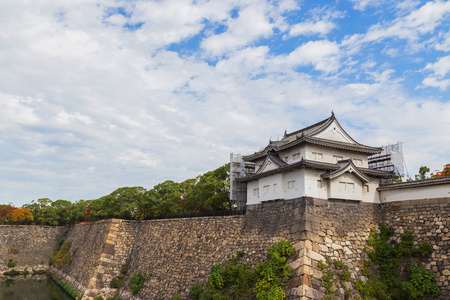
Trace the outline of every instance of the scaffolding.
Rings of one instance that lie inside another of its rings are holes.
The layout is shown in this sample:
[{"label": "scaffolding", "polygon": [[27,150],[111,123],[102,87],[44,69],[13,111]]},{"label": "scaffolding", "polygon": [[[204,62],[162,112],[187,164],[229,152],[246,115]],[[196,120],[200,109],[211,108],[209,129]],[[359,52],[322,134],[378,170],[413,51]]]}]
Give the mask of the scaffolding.
[{"label": "scaffolding", "polygon": [[247,162],[244,161],[241,154],[235,154],[231,153],[230,156],[230,199],[236,201],[238,210],[242,210],[245,209],[247,198],[247,183],[238,182],[235,180],[246,175],[250,173],[254,173],[255,167],[253,163]]},{"label": "scaffolding", "polygon": [[404,177],[404,163],[402,146],[403,142],[398,142],[395,144],[389,144],[386,146],[382,146],[382,152],[378,154],[372,155],[368,157],[369,168],[379,170],[392,172],[398,176]]}]

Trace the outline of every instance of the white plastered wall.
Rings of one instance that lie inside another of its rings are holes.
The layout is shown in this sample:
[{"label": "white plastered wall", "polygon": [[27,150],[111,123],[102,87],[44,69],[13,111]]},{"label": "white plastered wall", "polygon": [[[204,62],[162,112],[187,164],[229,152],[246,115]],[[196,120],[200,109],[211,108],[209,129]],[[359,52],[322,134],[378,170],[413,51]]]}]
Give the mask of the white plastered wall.
[{"label": "white plastered wall", "polygon": [[306,196],[327,199],[328,195],[328,179],[322,179],[321,176],[325,171],[323,170],[305,169],[305,192]]},{"label": "white plastered wall", "polygon": [[[288,159],[287,163],[290,164],[298,162],[302,159],[300,158],[305,158],[305,146],[303,145],[299,145],[298,147],[294,147],[286,150],[280,151],[279,154],[280,158],[284,161],[286,161],[286,157],[288,157]],[[298,154],[299,153],[300,154],[298,158],[297,156],[295,160],[294,159],[294,154]]]},{"label": "white plastered wall", "polygon": [[323,155],[322,163],[323,162],[336,164],[336,156],[341,156],[344,160],[350,158],[357,159],[361,160],[362,165],[357,165],[355,161],[354,162],[357,167],[368,168],[368,161],[367,154],[346,150],[337,149],[318,145],[311,144],[307,144],[305,148],[306,153],[305,154],[305,158],[309,160],[316,160],[314,157],[313,152],[320,153],[324,154]]},{"label": "white plastered wall", "polygon": [[325,130],[315,135],[315,137],[331,140],[336,141],[350,143],[354,143],[340,128],[336,122],[337,121],[333,121]]},{"label": "white plastered wall", "polygon": [[338,177],[334,178],[329,181],[328,194],[328,198],[341,199],[363,201],[362,193],[363,189],[363,184],[361,180],[356,176],[352,174],[347,172]]},{"label": "white plastered wall", "polygon": [[270,176],[264,177],[259,179],[260,197],[259,196],[260,201],[265,201],[277,199],[284,199],[284,193],[282,177],[283,179],[284,175],[282,174],[275,174]]},{"label": "white plastered wall", "polygon": [[261,158],[257,160],[253,163],[255,163],[255,172],[257,172],[264,162],[265,161],[265,157]]},{"label": "white plastered wall", "polygon": [[379,186],[379,180],[377,179],[372,179],[372,181],[368,183],[364,183],[364,185],[367,185],[368,189],[368,193],[366,187],[363,186],[363,190],[362,199],[363,202],[378,203],[380,203],[379,191],[378,193],[377,189]]},{"label": "white plastered wall", "polygon": [[423,187],[418,186],[414,187],[380,191],[380,200],[382,203],[389,202],[397,201],[416,200],[424,199],[443,198],[450,197],[450,184],[440,184],[442,185],[421,186]]},{"label": "white plastered wall", "polygon": [[249,182],[248,181],[247,188],[247,205],[251,204],[255,204],[260,203],[260,200],[258,195],[254,195],[256,194],[254,192],[257,188],[259,192],[259,181],[257,180]]},{"label": "white plastered wall", "polygon": [[305,169],[298,169],[284,174],[284,185],[285,199],[292,199],[304,196],[305,194]]}]

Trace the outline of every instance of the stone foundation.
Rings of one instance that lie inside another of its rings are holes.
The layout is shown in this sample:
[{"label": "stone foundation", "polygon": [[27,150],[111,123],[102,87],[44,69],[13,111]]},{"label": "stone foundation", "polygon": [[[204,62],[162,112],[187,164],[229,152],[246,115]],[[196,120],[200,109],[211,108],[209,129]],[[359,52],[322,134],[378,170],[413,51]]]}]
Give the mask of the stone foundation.
[{"label": "stone foundation", "polygon": [[[243,261],[253,266],[266,259],[266,247],[283,238],[292,242],[296,250],[290,262],[293,273],[286,290],[288,300],[307,299],[321,299],[324,295],[324,289],[321,285],[322,270],[316,265],[320,260],[325,261],[325,257],[340,260],[348,266],[352,277],[346,288],[356,294],[355,281],[362,278],[363,261],[368,258],[364,250],[370,230],[381,222],[394,227],[400,235],[405,229],[414,233],[417,242],[429,241],[435,250],[425,267],[435,272],[442,294],[440,299],[450,298],[449,239],[449,198],[370,204],[353,201],[335,201],[304,197],[287,201],[279,200],[248,206],[245,216],[212,217],[142,221],[109,220],[66,227],[30,226],[0,226],[0,270],[7,270],[6,264],[10,255],[7,249],[18,248],[20,253],[15,257],[19,268],[38,266],[42,261],[47,262],[59,239],[67,232],[65,240],[73,242],[70,251],[77,250],[70,265],[52,271],[84,293],[85,298],[98,295],[111,296],[117,291],[109,287],[111,280],[120,274],[120,268],[129,258],[130,266],[118,295],[124,299],[171,299],[177,294],[186,300],[190,289],[196,281],[205,283],[212,266],[217,263],[224,263],[238,251],[244,251]],[[146,281],[139,294],[133,295],[126,286],[132,274],[146,270],[149,266],[153,266],[151,279]],[[337,288],[343,300],[343,288],[337,284]]]}]

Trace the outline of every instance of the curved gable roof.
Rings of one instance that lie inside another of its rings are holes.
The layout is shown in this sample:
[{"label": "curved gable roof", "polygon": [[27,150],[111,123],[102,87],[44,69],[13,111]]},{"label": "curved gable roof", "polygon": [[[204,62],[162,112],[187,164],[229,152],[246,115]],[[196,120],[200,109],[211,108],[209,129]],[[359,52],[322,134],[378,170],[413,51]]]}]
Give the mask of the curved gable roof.
[{"label": "curved gable roof", "polygon": [[[242,157],[248,161],[253,161],[266,155],[270,151],[274,151],[278,152],[303,143],[308,143],[326,146],[334,148],[356,151],[371,154],[381,153],[382,149],[381,147],[374,147],[363,145],[357,142],[346,133],[335,117],[334,113],[332,113],[331,117],[312,125],[297,131],[290,133],[285,133],[283,137],[280,141],[270,141],[268,146],[264,149],[253,154]],[[341,138],[331,139],[327,138],[330,134],[327,133],[335,131],[343,137]]]},{"label": "curved gable roof", "polygon": [[353,174],[358,177],[362,181],[366,183],[370,182],[373,180],[372,179],[362,172],[359,168],[355,166],[352,159],[350,158],[346,164],[344,165],[339,169],[335,171],[328,173],[322,175],[323,178],[332,179],[338,177],[347,172]]}]

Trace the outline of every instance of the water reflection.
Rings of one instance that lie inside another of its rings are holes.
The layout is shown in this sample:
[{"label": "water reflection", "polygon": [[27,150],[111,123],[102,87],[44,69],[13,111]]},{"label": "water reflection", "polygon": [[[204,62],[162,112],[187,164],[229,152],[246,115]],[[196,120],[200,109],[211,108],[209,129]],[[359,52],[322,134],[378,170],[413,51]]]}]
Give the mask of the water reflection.
[{"label": "water reflection", "polygon": [[36,276],[32,276],[2,277],[0,279],[0,300],[73,300],[70,296],[50,278],[44,275],[38,275]]}]

